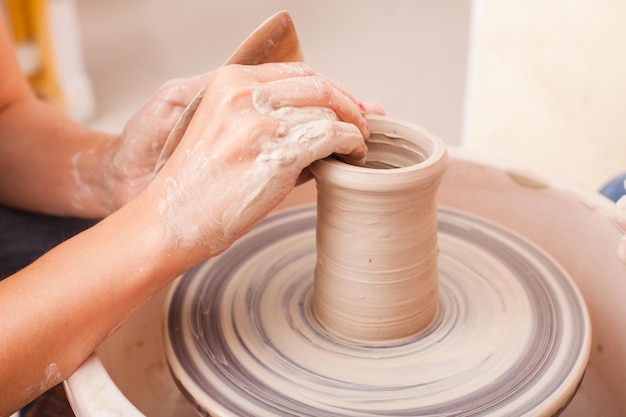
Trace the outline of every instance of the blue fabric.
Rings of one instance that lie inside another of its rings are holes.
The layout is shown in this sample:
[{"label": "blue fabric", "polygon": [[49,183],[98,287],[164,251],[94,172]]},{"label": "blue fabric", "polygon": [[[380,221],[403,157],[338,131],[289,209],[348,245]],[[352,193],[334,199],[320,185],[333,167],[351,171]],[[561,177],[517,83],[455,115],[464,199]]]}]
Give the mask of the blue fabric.
[{"label": "blue fabric", "polygon": [[624,187],[624,182],[626,179],[626,173],[616,177],[603,186],[600,190],[600,193],[615,202],[620,199],[623,195],[626,195],[626,190]]}]

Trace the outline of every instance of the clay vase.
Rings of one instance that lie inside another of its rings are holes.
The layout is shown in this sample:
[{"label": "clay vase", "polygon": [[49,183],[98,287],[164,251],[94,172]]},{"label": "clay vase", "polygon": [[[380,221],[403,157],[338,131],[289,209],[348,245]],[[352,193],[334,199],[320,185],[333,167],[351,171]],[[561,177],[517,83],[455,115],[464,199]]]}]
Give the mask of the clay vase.
[{"label": "clay vase", "polygon": [[316,237],[317,253],[312,301],[314,319],[331,336],[359,345],[377,345],[396,344],[425,330],[436,316],[438,308],[437,190],[448,163],[448,153],[442,141],[418,126],[379,116],[369,118],[372,134],[368,141],[368,160],[364,167],[352,166],[332,157],[314,163],[311,168],[315,178],[318,192]]}]

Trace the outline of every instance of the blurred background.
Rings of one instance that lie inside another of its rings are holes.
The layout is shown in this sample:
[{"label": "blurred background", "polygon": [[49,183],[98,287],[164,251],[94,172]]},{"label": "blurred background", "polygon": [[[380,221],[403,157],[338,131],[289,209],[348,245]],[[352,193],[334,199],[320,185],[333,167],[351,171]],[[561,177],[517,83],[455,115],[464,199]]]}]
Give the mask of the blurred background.
[{"label": "blurred background", "polygon": [[[452,145],[460,146],[500,163],[527,167],[595,190],[612,176],[626,170],[626,118],[622,114],[626,108],[626,3],[622,0],[571,1],[567,0],[325,0],[309,1],[265,0],[261,1],[221,0],[0,0],[16,31],[16,42],[25,68],[51,101],[60,102],[72,117],[97,129],[119,131],[127,120],[164,81],[212,70],[224,62],[238,45],[262,21],[278,10],[290,10],[308,63],[322,73],[340,82],[362,100],[375,100],[385,106],[390,116],[420,124]],[[19,23],[20,12],[39,23]],[[42,77],[42,67],[55,67]],[[18,11],[26,5],[31,9]]]}]

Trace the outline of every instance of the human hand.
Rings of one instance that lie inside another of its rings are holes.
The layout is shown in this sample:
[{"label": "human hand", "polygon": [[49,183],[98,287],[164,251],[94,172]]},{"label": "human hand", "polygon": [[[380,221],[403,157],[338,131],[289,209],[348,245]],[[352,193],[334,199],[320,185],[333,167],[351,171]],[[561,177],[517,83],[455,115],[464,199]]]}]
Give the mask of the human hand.
[{"label": "human hand", "polygon": [[147,102],[126,124],[121,135],[116,140],[111,142],[109,148],[106,153],[110,159],[106,164],[105,171],[105,182],[107,191],[106,202],[112,210],[117,209],[136,196],[147,186],[154,176],[154,169],[157,159],[170,132],[188,104],[209,80],[212,73],[207,73],[195,77],[171,80],[162,85]]},{"label": "human hand", "polygon": [[224,250],[276,206],[295,185],[302,171],[313,162],[335,153],[356,164],[364,163],[367,150],[364,140],[371,133],[364,117],[365,108],[340,86],[314,72],[310,67],[300,63],[283,63],[254,66],[226,66],[216,70],[207,87],[205,95],[181,142],[148,189],[148,194],[156,206],[165,228],[166,246],[172,251],[186,247],[186,255],[199,248],[201,257],[212,256]]},{"label": "human hand", "polygon": [[[365,116],[370,115],[375,115],[384,116],[386,113],[384,107],[377,102],[369,101],[371,102],[363,102],[359,103],[360,110],[362,111]],[[312,172],[306,167],[301,173],[296,183],[296,186],[300,185],[314,178]]]},{"label": "human hand", "polygon": [[[617,202],[615,206],[614,217],[617,223],[622,230],[626,233],[626,196],[622,196]],[[618,246],[618,250],[617,252],[619,257],[624,264],[626,264],[626,234],[622,236],[622,237]]]}]

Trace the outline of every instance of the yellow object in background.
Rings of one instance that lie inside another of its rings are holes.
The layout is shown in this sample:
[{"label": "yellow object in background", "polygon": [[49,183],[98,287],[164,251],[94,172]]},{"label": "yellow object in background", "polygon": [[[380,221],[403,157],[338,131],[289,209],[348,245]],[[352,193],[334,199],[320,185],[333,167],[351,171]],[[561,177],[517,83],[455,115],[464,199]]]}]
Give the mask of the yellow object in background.
[{"label": "yellow object in background", "polygon": [[64,98],[55,73],[54,56],[52,49],[46,17],[46,0],[5,0],[7,4],[7,10],[20,64],[27,75],[31,84],[39,96],[65,110]]},{"label": "yellow object in background", "polygon": [[83,121],[93,115],[95,109],[91,82],[84,69],[78,24],[78,17],[74,0],[3,0],[7,18],[15,44],[15,50],[21,67],[38,95],[61,109],[72,118],[78,121]]}]

